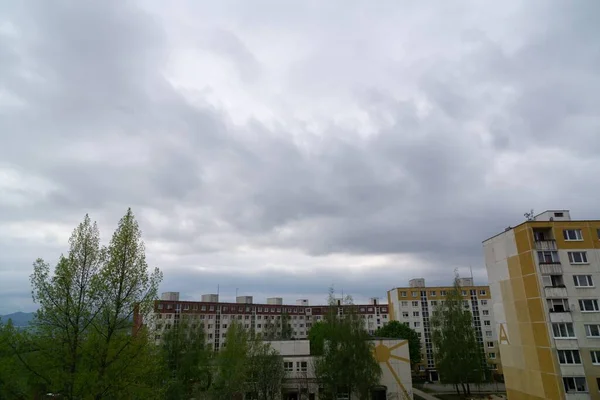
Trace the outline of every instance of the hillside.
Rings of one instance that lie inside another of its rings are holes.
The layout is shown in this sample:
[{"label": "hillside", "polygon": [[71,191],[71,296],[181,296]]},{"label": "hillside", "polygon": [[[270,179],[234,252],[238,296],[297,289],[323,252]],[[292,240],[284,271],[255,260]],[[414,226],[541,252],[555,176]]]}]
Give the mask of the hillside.
[{"label": "hillside", "polygon": [[14,326],[19,327],[27,327],[30,323],[34,316],[34,313],[15,312],[15,313],[0,316],[1,321],[4,323],[11,319]]}]

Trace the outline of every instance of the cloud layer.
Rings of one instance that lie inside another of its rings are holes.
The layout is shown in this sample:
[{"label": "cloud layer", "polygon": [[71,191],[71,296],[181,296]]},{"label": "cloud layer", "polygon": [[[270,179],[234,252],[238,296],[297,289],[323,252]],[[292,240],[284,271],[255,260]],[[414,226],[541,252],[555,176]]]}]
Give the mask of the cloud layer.
[{"label": "cloud layer", "polygon": [[431,283],[448,283],[456,267],[465,275],[471,265],[477,281],[486,282],[480,241],[521,220],[528,209],[569,208],[576,218],[598,218],[596,185],[600,145],[600,51],[597,1],[584,1],[577,6],[539,1],[494,4],[466,1],[444,5],[351,2],[183,1],[165,7],[163,2],[12,2],[0,5],[0,294],[0,313],[32,308],[27,280],[35,257],[54,260],[67,249],[68,234],[87,212],[99,222],[106,240],[128,206],[132,206],[144,232],[149,262],[165,271],[164,290],[178,290],[188,299],[219,289],[225,299],[239,294],[254,294],[257,302],[270,294],[321,301],[331,283],[358,298],[385,297],[385,291],[422,275]]}]

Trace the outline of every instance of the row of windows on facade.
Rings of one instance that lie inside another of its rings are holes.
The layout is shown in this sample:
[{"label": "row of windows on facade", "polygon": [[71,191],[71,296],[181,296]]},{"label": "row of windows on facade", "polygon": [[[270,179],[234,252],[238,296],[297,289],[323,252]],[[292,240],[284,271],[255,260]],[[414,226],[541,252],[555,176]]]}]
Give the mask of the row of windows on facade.
[{"label": "row of windows on facade", "polygon": [[[575,335],[574,324],[573,322],[558,322],[556,323],[552,323],[553,337],[556,339],[577,339],[577,336]],[[587,338],[600,338],[600,324],[589,324],[585,323],[584,326],[585,333]]]},{"label": "row of windows on facade", "polygon": [[[573,275],[573,285],[577,288],[591,288],[595,287],[592,275]],[[543,275],[542,278],[543,285],[546,287],[565,287],[565,283],[563,275]]]},{"label": "row of windows on facade", "polygon": [[[563,235],[563,239],[566,241],[583,241],[584,237],[582,229],[565,229],[562,231]],[[534,232],[534,238],[536,242],[542,241],[546,241],[550,239],[550,238],[546,236],[546,232],[544,231],[538,230]],[[600,239],[600,229],[597,229],[596,232],[597,238]]]},{"label": "row of windows on facade", "polygon": [[[254,318],[254,316],[246,315],[222,315],[220,319],[225,320],[231,319],[232,320],[251,320],[249,319],[263,320],[263,316],[259,315]],[[182,315],[184,320],[191,320],[198,319],[203,320],[207,319],[209,320],[216,319],[214,314],[210,314],[206,315],[202,314],[196,315],[192,314],[188,315]],[[323,316],[292,316],[290,321],[311,321],[313,317],[315,321],[319,321],[323,319]],[[178,319],[178,316],[173,317],[173,314],[165,314],[157,313],[157,319]],[[281,320],[281,316],[264,316],[264,320]],[[361,319],[374,319],[372,315],[361,315]],[[388,320],[388,315],[386,314],[380,316],[383,320]],[[377,318],[378,324],[381,318]]]},{"label": "row of windows on facade", "polygon": [[[560,263],[560,259],[558,251],[553,250],[551,251],[537,251],[538,261],[541,264],[553,264]],[[588,259],[586,251],[572,251],[567,253],[570,264],[589,264]]]},{"label": "row of windows on facade", "polygon": [[[568,299],[564,298],[554,298],[552,299],[547,299],[548,306],[550,312],[567,312],[571,311],[569,305]],[[591,313],[600,312],[600,309],[598,299],[579,299],[578,303],[580,311],[586,313]]]},{"label": "row of windows on facade", "polygon": [[[421,321],[414,321],[413,324],[414,328],[420,328],[421,326]],[[489,320],[484,320],[484,326],[491,326],[491,321]],[[407,318],[408,317],[408,313],[403,313],[403,317]],[[405,324],[407,324],[410,328],[409,322],[405,322]],[[414,316],[418,316],[419,315],[414,315]],[[416,313],[418,314],[418,312]],[[413,314],[415,314],[414,312]]]},{"label": "row of windows on facade", "polygon": [[[563,237],[565,241],[583,241],[584,237],[581,229],[564,229],[563,232]],[[600,239],[600,229],[596,230],[597,239]]]},{"label": "row of windows on facade", "polygon": [[[431,300],[430,303],[431,306],[437,306],[438,304],[442,305],[446,304],[444,300],[438,302],[437,300]],[[420,307],[420,302],[418,301],[412,301],[411,304],[412,307]],[[409,305],[409,301],[401,301],[401,307],[408,307]],[[468,308],[470,304],[470,300],[463,300],[463,305]],[[488,305],[488,301],[484,299],[485,300],[480,300],[480,304],[483,306],[487,306]]]},{"label": "row of windows on facade", "polygon": [[[493,331],[489,330],[486,330],[485,332],[485,336],[488,337],[488,338],[493,337]],[[420,322],[416,321],[415,323],[414,321],[414,327],[416,328],[420,328],[421,326]],[[421,338],[423,333],[418,331],[416,332],[419,338]],[[403,322],[406,326],[410,327],[410,323],[408,322]],[[490,326],[489,324],[486,326]]]},{"label": "row of windows on facade", "polygon": [[[237,306],[237,312],[282,313],[289,313],[312,314],[312,308],[289,308],[263,307]],[[215,312],[216,310],[214,305],[183,304],[183,309],[182,304],[175,304],[175,309],[171,303],[165,304],[159,302],[156,309],[163,310],[161,309],[172,310],[182,310],[186,311],[190,310],[197,311],[204,311]],[[369,307],[359,307],[359,312],[376,312],[387,313],[387,307],[381,307],[377,308]],[[221,312],[236,312],[236,306],[221,306]]]},{"label": "row of windows on facade", "polygon": [[[477,295],[477,290],[472,289],[471,291],[463,290],[461,292],[462,296],[467,296],[469,294],[473,296]],[[416,297],[420,295],[424,296],[428,295],[426,291],[412,291],[411,294],[412,297]],[[438,292],[432,289],[429,293],[429,297],[436,297]],[[447,296],[447,290],[440,290],[440,296],[444,297]],[[485,296],[487,293],[487,291],[483,289],[479,290],[479,295]],[[407,291],[400,291],[400,297],[407,297]]]}]

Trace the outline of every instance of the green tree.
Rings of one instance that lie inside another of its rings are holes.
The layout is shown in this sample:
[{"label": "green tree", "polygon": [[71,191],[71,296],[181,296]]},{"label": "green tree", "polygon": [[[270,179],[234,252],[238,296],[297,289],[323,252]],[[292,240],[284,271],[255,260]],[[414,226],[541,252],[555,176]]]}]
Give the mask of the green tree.
[{"label": "green tree", "polygon": [[[361,399],[368,399],[370,395],[370,389],[379,382],[381,371],[379,364],[374,357],[373,346],[370,340],[370,336],[364,328],[364,322],[357,313],[350,297],[343,299],[339,305],[332,288],[330,289],[328,311],[324,321],[325,328],[317,328],[323,330],[324,341],[322,354],[315,359],[315,373],[319,383],[332,398],[337,398],[340,393],[345,392],[350,396],[356,395]],[[320,337],[316,333],[312,337]]]},{"label": "green tree", "polygon": [[375,337],[381,337],[408,340],[410,359],[412,365],[414,366],[420,363],[422,359],[421,348],[421,341],[416,331],[412,329],[407,325],[398,321],[390,321],[385,325],[377,329],[375,333]]},{"label": "green tree", "polygon": [[125,216],[121,219],[106,251],[106,260],[99,271],[94,288],[100,295],[100,306],[97,316],[93,319],[94,334],[91,348],[91,359],[95,372],[95,387],[93,393],[96,400],[107,398],[141,398],[147,392],[151,394],[155,393],[149,384],[148,378],[156,373],[157,366],[148,342],[147,334],[144,330],[134,332],[133,316],[136,309],[141,319],[147,319],[153,310],[154,301],[157,297],[158,286],[163,276],[157,268],[150,272],[145,257],[145,250],[138,224],[129,208]]},{"label": "green tree", "polygon": [[213,382],[211,386],[211,391],[212,397],[216,400],[229,400],[236,394],[245,393],[247,387],[248,367],[249,335],[241,325],[236,321],[230,324],[227,332],[226,341],[223,345],[224,346],[218,353],[216,357],[216,369],[213,376]]},{"label": "green tree", "polygon": [[205,335],[201,325],[191,324],[185,319],[162,333],[160,348],[161,364],[165,370],[164,376],[169,377],[165,390],[165,399],[182,399],[197,398],[210,387],[211,380],[210,361],[212,353],[206,348]]},{"label": "green tree", "polygon": [[31,398],[36,394],[32,391],[31,384],[28,380],[30,375],[24,365],[17,357],[28,358],[29,354],[25,354],[15,351],[20,348],[19,344],[21,341],[21,334],[15,329],[10,320],[5,323],[0,322],[0,399],[27,399]]},{"label": "green tree", "polygon": [[48,390],[59,393],[66,399],[79,398],[89,391],[89,369],[86,365],[82,350],[89,335],[90,327],[98,311],[98,291],[93,282],[104,260],[104,252],[100,246],[99,232],[96,223],[92,224],[87,214],[84,219],[73,232],[69,240],[70,248],[67,256],[61,255],[52,275],[48,263],[39,258],[34,264],[34,271],[31,277],[33,300],[40,305],[33,322],[36,335],[28,335],[32,342],[30,346],[39,349],[38,356],[43,359],[42,366],[34,372],[50,383]]},{"label": "green tree", "polygon": [[271,400],[280,399],[282,383],[285,374],[282,357],[271,346],[268,342],[263,342],[259,335],[249,342],[248,357],[248,375],[247,379],[248,385],[248,390],[259,400]]},{"label": "green tree", "polygon": [[431,320],[432,336],[436,365],[443,383],[455,384],[458,394],[461,388],[464,394],[470,394],[470,383],[480,383],[485,380],[484,356],[481,347],[477,342],[471,312],[464,306],[465,302],[457,275],[455,279],[453,289],[449,291],[445,301],[434,310]]}]

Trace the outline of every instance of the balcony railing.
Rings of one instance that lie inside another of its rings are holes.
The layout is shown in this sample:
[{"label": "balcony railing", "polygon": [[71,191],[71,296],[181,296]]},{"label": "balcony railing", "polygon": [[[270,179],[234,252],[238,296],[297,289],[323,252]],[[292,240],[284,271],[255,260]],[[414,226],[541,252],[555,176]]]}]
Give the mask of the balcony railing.
[{"label": "balcony railing", "polygon": [[563,286],[562,287],[556,286],[554,287],[545,287],[544,289],[546,298],[564,298],[568,297],[567,293],[567,289]]},{"label": "balcony railing", "polygon": [[537,241],[535,242],[536,250],[543,251],[553,251],[557,250],[556,241],[554,240],[544,240],[542,241]]},{"label": "balcony railing", "polygon": [[541,275],[562,275],[563,273],[562,265],[560,263],[556,263],[546,264],[540,263],[539,267]]}]

